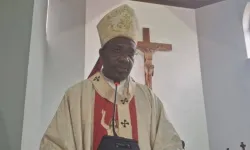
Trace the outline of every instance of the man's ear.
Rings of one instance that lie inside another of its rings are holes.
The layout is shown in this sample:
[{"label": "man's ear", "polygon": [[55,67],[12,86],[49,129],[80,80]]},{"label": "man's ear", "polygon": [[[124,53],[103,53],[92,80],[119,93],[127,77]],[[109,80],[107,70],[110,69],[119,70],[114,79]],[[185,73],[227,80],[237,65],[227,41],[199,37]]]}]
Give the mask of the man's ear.
[{"label": "man's ear", "polygon": [[99,57],[101,61],[103,61],[104,53],[104,52],[103,48],[100,48],[99,51]]},{"label": "man's ear", "polygon": [[99,56],[102,57],[103,55],[103,51],[101,47],[99,50]]}]

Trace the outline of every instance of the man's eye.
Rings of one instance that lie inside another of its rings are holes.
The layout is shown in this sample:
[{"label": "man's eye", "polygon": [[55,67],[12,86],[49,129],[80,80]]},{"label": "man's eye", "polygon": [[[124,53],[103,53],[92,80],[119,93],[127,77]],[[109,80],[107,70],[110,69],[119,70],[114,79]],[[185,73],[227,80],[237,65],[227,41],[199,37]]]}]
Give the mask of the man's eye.
[{"label": "man's eye", "polygon": [[135,53],[129,53],[130,58],[131,57],[134,57],[135,55]]},{"label": "man's eye", "polygon": [[128,55],[132,56],[136,56],[138,53],[136,50],[132,49],[130,50],[130,54]]}]

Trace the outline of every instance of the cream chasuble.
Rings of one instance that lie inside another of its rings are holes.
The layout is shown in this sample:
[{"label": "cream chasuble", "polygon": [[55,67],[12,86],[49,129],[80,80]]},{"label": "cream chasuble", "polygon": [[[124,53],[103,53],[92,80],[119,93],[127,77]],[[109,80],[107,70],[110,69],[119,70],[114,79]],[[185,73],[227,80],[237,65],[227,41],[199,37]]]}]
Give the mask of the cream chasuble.
[{"label": "cream chasuble", "polygon": [[[98,146],[103,135],[113,135],[111,124],[114,97],[115,91],[99,71],[90,78],[79,83],[68,89],[57,111],[43,137],[40,146],[40,150],[97,150]],[[172,125],[166,117],[164,108],[161,102],[152,92],[147,86],[136,83],[129,76],[128,84],[124,83],[123,94],[118,91],[117,98],[117,111],[115,124],[116,130],[119,136],[133,139],[138,141],[141,150],[182,150],[181,140]]]}]

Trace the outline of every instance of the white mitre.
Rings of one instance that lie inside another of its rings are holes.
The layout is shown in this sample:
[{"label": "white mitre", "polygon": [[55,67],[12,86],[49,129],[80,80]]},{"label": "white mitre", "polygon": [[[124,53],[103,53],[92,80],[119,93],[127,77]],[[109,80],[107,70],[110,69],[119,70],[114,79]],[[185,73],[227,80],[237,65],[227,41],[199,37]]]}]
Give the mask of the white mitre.
[{"label": "white mitre", "polygon": [[134,40],[135,43],[137,43],[138,33],[138,21],[135,13],[133,9],[126,4],[124,4],[114,9],[104,16],[100,21],[97,26],[97,29],[99,34],[101,45],[101,46],[105,45],[108,41],[116,37],[123,36],[121,37],[126,37],[131,39]]}]

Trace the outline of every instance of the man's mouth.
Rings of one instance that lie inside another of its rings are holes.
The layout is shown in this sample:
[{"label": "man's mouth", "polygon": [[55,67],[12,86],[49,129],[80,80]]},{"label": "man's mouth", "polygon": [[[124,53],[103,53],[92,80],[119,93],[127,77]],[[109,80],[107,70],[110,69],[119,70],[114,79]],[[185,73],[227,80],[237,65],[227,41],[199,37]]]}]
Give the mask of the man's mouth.
[{"label": "man's mouth", "polygon": [[122,72],[128,72],[129,71],[128,67],[117,67],[117,71]]}]

